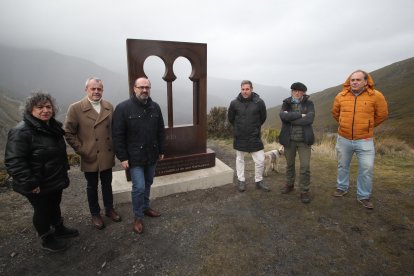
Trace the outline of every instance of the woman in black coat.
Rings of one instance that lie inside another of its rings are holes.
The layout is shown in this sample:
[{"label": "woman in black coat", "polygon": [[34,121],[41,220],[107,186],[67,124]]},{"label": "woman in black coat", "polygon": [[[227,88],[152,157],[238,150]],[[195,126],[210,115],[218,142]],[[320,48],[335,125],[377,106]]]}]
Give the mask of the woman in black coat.
[{"label": "woman in black coat", "polygon": [[5,154],[5,165],[9,174],[13,179],[13,189],[27,198],[33,207],[34,211],[33,218],[33,224],[42,241],[42,248],[49,251],[56,252],[66,249],[66,244],[56,238],[74,237],[79,235],[78,230],[68,228],[63,225],[60,206],[63,189],[69,186],[68,170],[69,168],[62,124],[54,118],[57,110],[54,100],[49,94],[38,92],[29,97],[25,104],[22,121],[9,131]]}]

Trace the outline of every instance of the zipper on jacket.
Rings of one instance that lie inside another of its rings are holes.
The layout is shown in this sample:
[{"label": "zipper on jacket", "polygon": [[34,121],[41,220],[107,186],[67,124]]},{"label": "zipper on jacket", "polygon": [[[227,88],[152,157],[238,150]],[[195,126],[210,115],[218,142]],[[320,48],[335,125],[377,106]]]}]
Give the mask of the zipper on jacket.
[{"label": "zipper on jacket", "polygon": [[354,128],[354,124],[356,109],[356,105],[357,97],[359,96],[354,95],[355,98],[354,103],[354,107],[353,114],[352,123],[351,127],[352,125],[351,136],[352,140],[354,140],[353,137]]}]

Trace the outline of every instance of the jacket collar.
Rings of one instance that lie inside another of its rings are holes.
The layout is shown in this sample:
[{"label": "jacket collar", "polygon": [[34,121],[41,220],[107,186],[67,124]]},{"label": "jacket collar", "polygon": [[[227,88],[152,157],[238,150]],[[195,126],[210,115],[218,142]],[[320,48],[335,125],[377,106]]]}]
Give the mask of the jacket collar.
[{"label": "jacket collar", "polygon": [[93,119],[91,120],[95,120],[95,125],[99,124],[101,122],[107,118],[112,112],[110,104],[106,101],[102,99],[101,102],[101,110],[99,114],[97,114],[91,104],[87,97],[85,97],[85,98],[81,100],[81,108],[82,112],[85,112],[87,117]]},{"label": "jacket collar", "polygon": [[240,92],[239,95],[238,94],[237,99],[241,102],[251,102],[249,101],[256,103],[259,101],[260,97],[257,93],[253,92],[252,92],[251,96],[248,98],[243,98],[243,97]]}]

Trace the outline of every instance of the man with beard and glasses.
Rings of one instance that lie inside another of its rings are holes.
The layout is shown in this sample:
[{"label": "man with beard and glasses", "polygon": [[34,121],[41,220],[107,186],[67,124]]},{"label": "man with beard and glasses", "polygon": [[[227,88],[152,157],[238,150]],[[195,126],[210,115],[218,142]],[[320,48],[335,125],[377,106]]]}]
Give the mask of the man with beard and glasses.
[{"label": "man with beard and glasses", "polygon": [[159,217],[160,213],[150,207],[149,202],[150,192],[154,177],[157,160],[162,160],[164,156],[165,133],[163,116],[159,105],[151,99],[150,95],[151,85],[150,80],[144,77],[139,77],[134,84],[134,95],[116,106],[113,117],[113,139],[116,156],[121,162],[123,168],[130,171],[132,183],[132,189],[131,193],[134,218],[133,229],[135,233],[141,234],[144,229],[143,221],[144,215],[151,217]]}]

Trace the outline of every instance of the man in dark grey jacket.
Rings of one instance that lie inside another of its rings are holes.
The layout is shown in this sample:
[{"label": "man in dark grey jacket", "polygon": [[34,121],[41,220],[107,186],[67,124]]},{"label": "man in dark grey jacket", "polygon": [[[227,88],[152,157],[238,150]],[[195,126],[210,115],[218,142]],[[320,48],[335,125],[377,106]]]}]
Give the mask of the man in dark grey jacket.
[{"label": "man in dark grey jacket", "polygon": [[314,142],[314,135],[312,125],[315,116],[314,103],[309,100],[309,96],[305,94],[308,88],[302,83],[296,82],[291,85],[291,97],[284,99],[280,113],[280,117],[282,121],[282,129],[280,134],[279,141],[284,147],[284,151],[287,163],[286,170],[287,184],[281,189],[281,193],[287,194],[294,190],[295,176],[295,164],[296,152],[298,152],[300,161],[300,174],[299,181],[301,192],[301,201],[304,203],[310,203],[309,187],[310,183],[310,168],[311,146]]},{"label": "man in dark grey jacket", "polygon": [[270,191],[263,181],[264,161],[265,159],[263,143],[261,139],[261,125],[265,122],[267,115],[266,107],[264,101],[253,90],[252,82],[244,79],[241,83],[241,91],[236,99],[231,102],[228,111],[228,121],[232,124],[234,139],[233,146],[236,151],[236,166],[239,189],[240,192],[244,192],[246,188],[244,169],[245,169],[244,157],[246,153],[251,153],[253,159],[255,164],[255,178],[256,188],[261,189],[266,192]]}]

